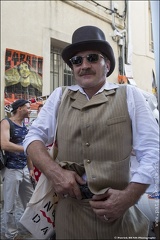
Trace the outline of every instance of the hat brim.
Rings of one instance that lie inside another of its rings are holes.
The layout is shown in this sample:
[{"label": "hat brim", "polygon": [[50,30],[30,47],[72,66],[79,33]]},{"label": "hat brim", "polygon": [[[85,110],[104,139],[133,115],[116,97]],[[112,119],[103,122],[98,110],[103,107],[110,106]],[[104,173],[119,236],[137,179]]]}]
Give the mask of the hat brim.
[{"label": "hat brim", "polygon": [[104,41],[97,40],[93,40],[91,41],[85,41],[78,43],[72,44],[66,47],[62,52],[62,57],[63,59],[71,69],[72,67],[72,63],[71,65],[70,58],[71,58],[77,54],[77,53],[82,51],[93,50],[98,51],[105,55],[110,61],[110,69],[107,75],[109,77],[114,70],[115,66],[115,59],[114,54],[112,48],[108,42]]}]

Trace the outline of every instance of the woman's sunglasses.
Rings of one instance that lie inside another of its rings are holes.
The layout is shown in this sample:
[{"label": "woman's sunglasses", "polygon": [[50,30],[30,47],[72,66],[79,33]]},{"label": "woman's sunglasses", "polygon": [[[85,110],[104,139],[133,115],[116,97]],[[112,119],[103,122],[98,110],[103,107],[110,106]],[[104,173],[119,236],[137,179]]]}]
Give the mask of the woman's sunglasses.
[{"label": "woman's sunglasses", "polygon": [[98,62],[98,61],[100,57],[104,58],[104,56],[100,54],[92,53],[94,54],[89,54],[86,56],[75,56],[70,59],[69,59],[72,64],[72,65],[76,65],[77,66],[82,64],[83,62],[83,58],[86,58],[89,63],[94,63]]}]

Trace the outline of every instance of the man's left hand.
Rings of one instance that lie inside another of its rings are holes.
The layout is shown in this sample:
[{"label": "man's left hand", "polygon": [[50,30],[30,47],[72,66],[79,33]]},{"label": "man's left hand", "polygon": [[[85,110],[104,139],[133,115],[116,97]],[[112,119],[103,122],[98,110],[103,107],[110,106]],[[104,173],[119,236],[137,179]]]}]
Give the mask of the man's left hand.
[{"label": "man's left hand", "polygon": [[95,195],[93,196],[91,202],[90,200],[90,204],[97,216],[104,221],[111,222],[121,217],[130,206],[131,206],[129,201],[126,196],[125,191],[117,190],[113,189],[109,189],[106,193],[99,195]]}]

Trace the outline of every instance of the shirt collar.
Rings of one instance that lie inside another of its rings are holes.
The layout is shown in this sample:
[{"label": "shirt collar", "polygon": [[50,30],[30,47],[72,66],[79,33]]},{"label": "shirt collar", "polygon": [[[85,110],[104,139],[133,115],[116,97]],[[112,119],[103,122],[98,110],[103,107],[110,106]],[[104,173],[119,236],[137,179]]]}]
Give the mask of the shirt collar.
[{"label": "shirt collar", "polygon": [[[119,87],[118,85],[114,83],[110,83],[106,81],[105,83],[101,88],[95,95],[102,92],[104,90],[110,90],[115,89]],[[78,85],[74,85],[70,86],[67,88],[73,91],[78,91],[78,89],[81,93],[86,95],[86,94],[83,89],[84,88],[82,88]]]}]

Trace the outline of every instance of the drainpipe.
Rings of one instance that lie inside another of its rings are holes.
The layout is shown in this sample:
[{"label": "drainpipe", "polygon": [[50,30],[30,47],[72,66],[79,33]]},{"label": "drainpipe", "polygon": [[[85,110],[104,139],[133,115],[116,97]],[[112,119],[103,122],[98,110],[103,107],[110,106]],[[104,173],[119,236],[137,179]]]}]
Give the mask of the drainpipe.
[{"label": "drainpipe", "polygon": [[127,28],[128,36],[128,49],[127,58],[127,62],[128,64],[132,64],[132,57],[133,49],[131,39],[132,39],[131,34],[132,34],[131,29],[131,24],[130,9],[130,3],[128,0],[128,12],[127,16],[128,22]]},{"label": "drainpipe", "polygon": [[119,61],[119,67],[118,80],[120,83],[124,83],[126,81],[124,68],[125,64],[125,41],[126,29],[120,30],[116,27],[115,19],[115,15],[114,10],[115,12],[115,7],[114,2],[110,1],[110,7],[112,11],[112,25],[113,33],[113,37],[116,37],[117,39],[116,41],[120,49],[120,55],[118,59]]},{"label": "drainpipe", "polygon": [[[112,14],[112,26],[113,30],[116,30],[115,23],[115,15],[113,11]],[[112,1],[112,0],[110,2],[110,6],[111,10],[114,10],[114,5]]]}]

